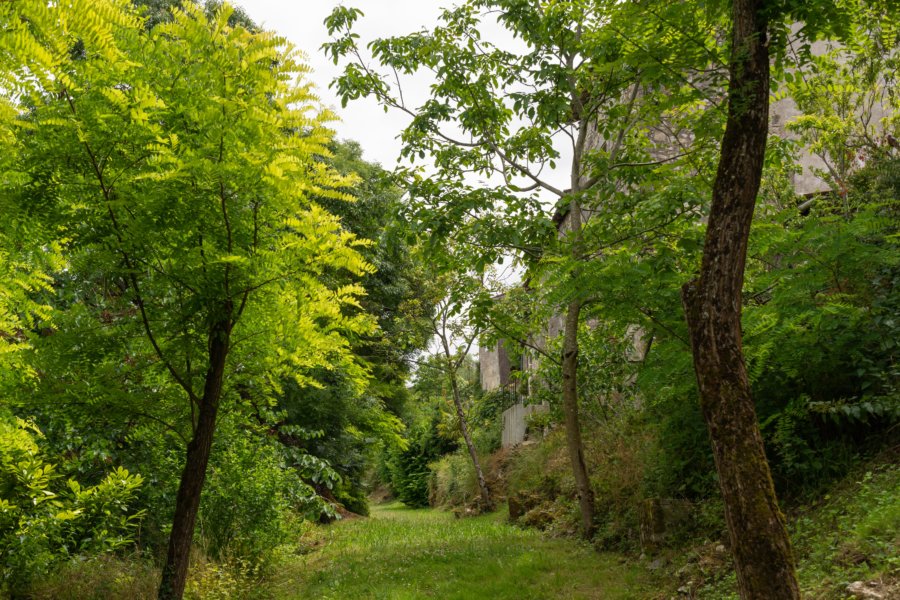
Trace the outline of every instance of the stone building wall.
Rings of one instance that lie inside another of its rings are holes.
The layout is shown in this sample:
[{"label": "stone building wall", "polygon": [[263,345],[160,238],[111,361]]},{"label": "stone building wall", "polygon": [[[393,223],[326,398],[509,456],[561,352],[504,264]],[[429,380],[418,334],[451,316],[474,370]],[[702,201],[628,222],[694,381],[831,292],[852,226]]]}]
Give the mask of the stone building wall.
[{"label": "stone building wall", "polygon": [[509,356],[501,341],[490,347],[479,347],[480,382],[482,391],[493,391],[508,384],[510,379],[510,363]]}]

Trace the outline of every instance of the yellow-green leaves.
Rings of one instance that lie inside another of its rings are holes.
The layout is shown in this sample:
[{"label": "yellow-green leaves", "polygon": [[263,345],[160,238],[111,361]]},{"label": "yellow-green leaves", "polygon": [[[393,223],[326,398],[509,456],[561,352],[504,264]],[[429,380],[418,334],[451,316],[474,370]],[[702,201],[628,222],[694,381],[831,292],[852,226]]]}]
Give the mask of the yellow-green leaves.
[{"label": "yellow-green leaves", "polygon": [[100,56],[107,60],[121,59],[115,39],[117,29],[125,27],[137,27],[139,23],[125,0],[72,0],[65,2],[50,3],[39,0],[18,0],[0,5],[0,75],[6,89],[31,90],[36,85],[50,89],[56,81],[69,88],[74,84],[68,72],[75,44],[83,45],[85,53]]},{"label": "yellow-green leaves", "polygon": [[[173,20],[147,30],[139,26],[118,30],[112,41],[125,60],[115,61],[94,53],[70,65],[68,90],[34,112],[35,136],[28,141],[32,160],[26,169],[56,198],[53,217],[73,231],[68,249],[72,272],[89,265],[82,277],[120,278],[128,289],[121,297],[107,298],[96,309],[98,322],[133,333],[134,325],[146,331],[142,343],[129,336],[131,350],[190,395],[201,389],[204,371],[193,363],[206,352],[209,322],[224,318],[231,321],[237,342],[232,357],[242,376],[274,380],[285,375],[307,383],[315,369],[345,368],[360,385],[366,370],[356,363],[348,340],[375,332],[375,321],[361,310],[362,287],[349,281],[374,271],[358,252],[365,245],[313,199],[351,201],[350,188],[359,180],[328,167],[331,113],[321,110],[308,82],[300,56],[283,38],[228,25],[230,9],[224,6],[209,18],[200,6],[189,4],[174,11]],[[137,294],[144,313],[133,309]]]}]

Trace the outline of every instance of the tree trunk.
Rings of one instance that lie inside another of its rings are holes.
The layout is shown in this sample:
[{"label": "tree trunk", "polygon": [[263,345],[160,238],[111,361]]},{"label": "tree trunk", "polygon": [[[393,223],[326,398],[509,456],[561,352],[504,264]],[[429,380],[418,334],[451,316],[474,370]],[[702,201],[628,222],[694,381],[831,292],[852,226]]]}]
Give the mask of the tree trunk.
[{"label": "tree trunk", "polygon": [[461,399],[458,388],[458,384],[455,371],[449,373],[454,401],[460,424],[460,428],[462,433],[476,473],[484,510],[493,510],[493,502],[488,488],[486,482],[475,447],[470,434],[463,408]]},{"label": "tree trunk", "polygon": [[180,600],[184,593],[194,529],[216,425],[216,419],[221,396],[231,328],[230,320],[214,324],[209,333],[209,364],[205,379],[203,396],[200,400],[198,416],[192,440],[188,443],[186,461],[177,494],[175,512],[168,545],[168,551],[158,595],[159,600]]},{"label": "tree trunk", "polygon": [[[569,302],[564,323],[564,335],[561,366],[563,406],[567,445],[579,500],[579,506],[582,524],[582,536],[589,541],[596,532],[595,519],[595,501],[584,457],[579,411],[578,384],[578,355],[579,351],[578,330],[582,301],[578,296],[581,290],[574,290],[576,297]],[[572,276],[576,280],[580,273],[580,261],[584,260],[583,251],[582,209],[577,197],[581,192],[581,157],[584,151],[589,123],[584,122],[581,127],[573,165],[572,175],[573,195],[569,205],[569,227],[572,237],[572,258],[577,264]]]},{"label": "tree trunk", "polygon": [[578,362],[578,326],[581,307],[580,301],[574,300],[568,306],[565,322],[562,363],[563,387],[562,391],[567,443],[578,495],[582,524],[582,533],[585,539],[591,539],[595,532],[594,515],[595,511],[594,496],[584,458],[579,416],[577,376]]},{"label": "tree trunk", "polygon": [[457,377],[457,368],[454,364],[447,336],[439,333],[445,354],[448,377],[450,381],[453,399],[462,432],[477,478],[484,510],[493,510],[493,502],[483,474],[475,447],[470,434],[459,391]]},{"label": "tree trunk", "polygon": [[783,516],[779,509],[759,427],[742,352],[741,329],[742,286],[750,228],[760,183],[768,129],[769,73],[769,52],[766,35],[765,0],[733,0],[733,51],[730,68],[728,115],[715,182],[700,277],[684,286],[682,296],[690,333],[701,406],[708,427],[723,499],[741,597],[745,600],[796,600],[800,597],[793,558]]}]

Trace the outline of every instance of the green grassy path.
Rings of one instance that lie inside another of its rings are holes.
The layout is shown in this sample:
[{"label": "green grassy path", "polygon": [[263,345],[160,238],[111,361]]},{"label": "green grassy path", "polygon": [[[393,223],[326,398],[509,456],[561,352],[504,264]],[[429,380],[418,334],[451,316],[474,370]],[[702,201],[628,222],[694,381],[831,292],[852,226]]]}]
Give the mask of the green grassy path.
[{"label": "green grassy path", "polygon": [[647,597],[643,571],[620,562],[618,556],[598,553],[590,548],[568,539],[548,539],[535,530],[525,530],[506,525],[501,514],[456,520],[450,513],[433,510],[410,510],[397,503],[374,508],[371,518],[341,522],[318,531],[320,545],[311,553],[298,558],[282,569],[272,587],[276,598],[367,599],[406,600],[430,598],[468,600],[474,599],[511,600],[548,599],[622,599]]}]

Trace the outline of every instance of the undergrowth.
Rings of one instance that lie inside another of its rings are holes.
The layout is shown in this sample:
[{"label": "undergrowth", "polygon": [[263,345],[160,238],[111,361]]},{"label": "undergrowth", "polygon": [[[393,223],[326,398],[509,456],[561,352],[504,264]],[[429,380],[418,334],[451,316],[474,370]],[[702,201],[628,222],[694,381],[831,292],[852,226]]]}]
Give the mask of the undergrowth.
[{"label": "undergrowth", "polygon": [[[818,600],[841,600],[848,597],[847,588],[850,583],[858,581],[874,581],[885,598],[900,598],[900,468],[895,451],[859,467],[815,502],[795,507],[788,514],[788,521],[798,566],[798,575],[805,597]],[[735,578],[732,572],[725,572],[720,579],[701,588],[696,597],[712,600],[737,599]]]}]

